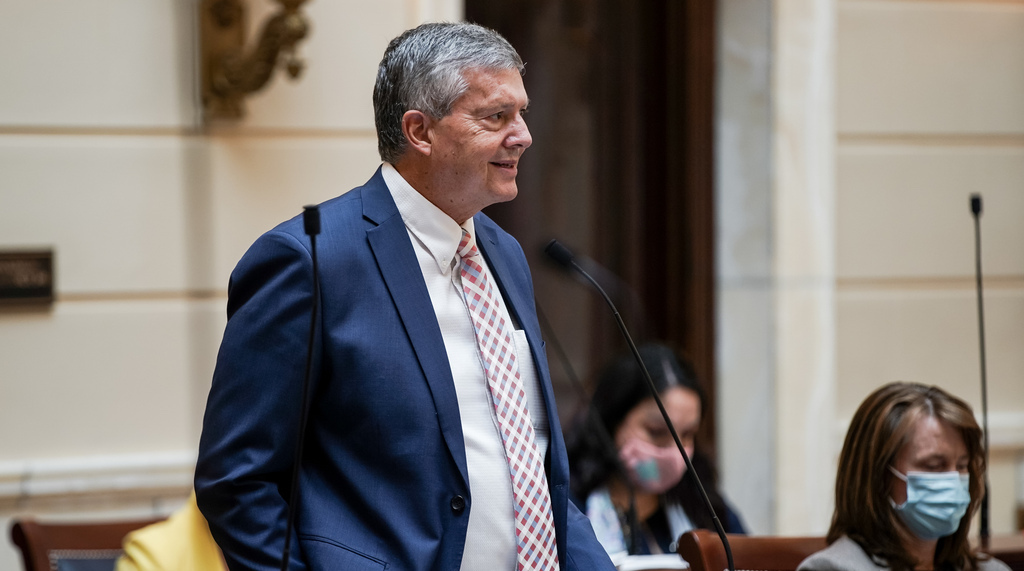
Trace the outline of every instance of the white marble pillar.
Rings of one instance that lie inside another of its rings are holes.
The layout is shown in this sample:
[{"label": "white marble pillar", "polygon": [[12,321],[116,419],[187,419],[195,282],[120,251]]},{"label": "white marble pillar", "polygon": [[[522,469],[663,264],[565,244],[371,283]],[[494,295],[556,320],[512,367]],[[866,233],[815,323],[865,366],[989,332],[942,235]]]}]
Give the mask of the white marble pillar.
[{"label": "white marble pillar", "polygon": [[717,19],[715,175],[717,383],[718,450],[722,489],[751,533],[765,534],[774,531],[775,466],[774,287],[772,260],[772,110],[771,106],[772,0],[718,0]]},{"label": "white marble pillar", "polygon": [[775,311],[776,447],[776,534],[821,534],[827,530],[833,507],[836,450],[834,432],[836,407],[835,216],[835,82],[836,0],[783,0],[774,3],[774,46],[772,100],[774,113],[773,174],[774,306]]}]

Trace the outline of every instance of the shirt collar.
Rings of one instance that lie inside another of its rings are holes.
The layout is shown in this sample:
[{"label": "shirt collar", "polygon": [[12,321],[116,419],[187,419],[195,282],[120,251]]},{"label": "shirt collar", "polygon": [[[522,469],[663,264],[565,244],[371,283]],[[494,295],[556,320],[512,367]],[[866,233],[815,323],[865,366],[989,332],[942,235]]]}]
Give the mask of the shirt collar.
[{"label": "shirt collar", "polygon": [[407,228],[436,262],[441,273],[448,274],[452,269],[457,249],[462,237],[462,227],[475,236],[474,219],[470,218],[461,226],[412,187],[390,163],[384,162],[381,169],[383,178]]}]

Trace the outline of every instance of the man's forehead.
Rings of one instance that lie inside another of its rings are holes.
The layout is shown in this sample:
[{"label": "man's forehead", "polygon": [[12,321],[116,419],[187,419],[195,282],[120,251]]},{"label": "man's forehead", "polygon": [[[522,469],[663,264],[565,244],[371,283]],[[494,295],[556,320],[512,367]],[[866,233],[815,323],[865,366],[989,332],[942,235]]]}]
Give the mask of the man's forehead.
[{"label": "man's forehead", "polygon": [[506,88],[526,91],[521,77],[517,69],[511,68],[470,68],[463,71],[462,76],[470,90],[481,90],[485,92],[491,92]]},{"label": "man's forehead", "polygon": [[492,80],[482,80],[472,81],[467,79],[468,85],[467,89],[454,103],[455,107],[459,107],[468,112],[475,112],[493,109],[507,109],[511,108],[524,109],[529,106],[529,99],[524,88],[521,83],[517,85],[509,75],[509,79],[498,81]]}]

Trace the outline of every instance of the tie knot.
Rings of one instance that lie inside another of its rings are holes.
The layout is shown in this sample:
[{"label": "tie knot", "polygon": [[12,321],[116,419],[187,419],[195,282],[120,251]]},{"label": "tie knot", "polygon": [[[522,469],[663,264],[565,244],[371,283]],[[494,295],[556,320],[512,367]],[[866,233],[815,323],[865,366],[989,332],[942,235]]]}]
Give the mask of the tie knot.
[{"label": "tie knot", "polygon": [[462,238],[457,249],[457,253],[460,258],[472,257],[477,255],[477,249],[473,237],[466,229],[462,229]]}]

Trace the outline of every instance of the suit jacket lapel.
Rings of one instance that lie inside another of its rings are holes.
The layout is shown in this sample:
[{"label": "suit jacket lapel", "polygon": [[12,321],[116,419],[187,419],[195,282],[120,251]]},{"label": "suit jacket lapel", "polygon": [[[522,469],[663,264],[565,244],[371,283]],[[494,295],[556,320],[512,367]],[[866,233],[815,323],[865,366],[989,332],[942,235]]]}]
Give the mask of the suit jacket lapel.
[{"label": "suit jacket lapel", "polygon": [[469,482],[465,448],[457,397],[444,343],[408,232],[391,196],[378,172],[363,191],[364,216],[377,225],[366,232],[370,247],[408,335],[432,394],[442,434],[467,486]]}]

